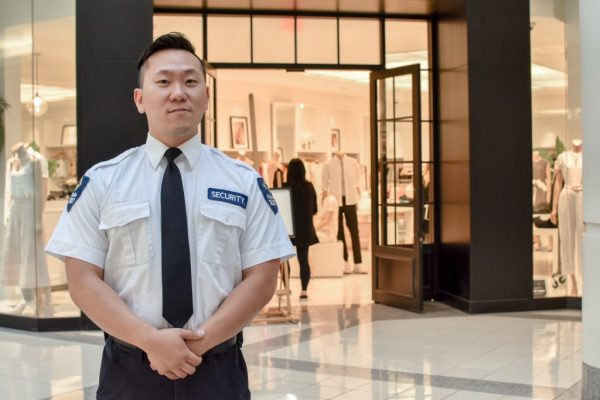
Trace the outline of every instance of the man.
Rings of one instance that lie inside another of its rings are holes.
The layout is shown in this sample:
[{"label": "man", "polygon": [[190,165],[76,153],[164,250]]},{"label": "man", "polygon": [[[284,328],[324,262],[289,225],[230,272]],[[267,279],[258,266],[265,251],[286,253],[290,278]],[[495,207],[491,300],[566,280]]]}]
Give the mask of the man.
[{"label": "man", "polygon": [[157,38],[143,53],[138,63],[139,87],[134,90],[134,100],[139,112],[146,114],[149,130],[146,145],[128,150],[113,159],[96,165],[87,172],[72,196],[47,247],[49,253],[65,260],[70,292],[74,301],[107,335],[101,368],[97,399],[249,399],[247,370],[241,351],[241,331],[274,294],[280,262],[294,254],[275,202],[263,181],[254,170],[200,143],[196,129],[209,103],[202,62],[194,53],[194,48],[183,34],[171,33]]},{"label": "man", "polygon": [[[357,212],[356,208],[360,197],[360,188],[359,184],[360,168],[358,163],[354,158],[346,156],[344,153],[336,152],[330,160],[324,164],[322,174],[322,189],[323,187],[322,199],[326,199],[330,193],[339,201],[338,218],[338,227],[337,238],[343,242],[343,256],[345,263],[344,275],[353,273],[366,274],[367,270],[362,267],[362,260],[359,236]],[[343,219],[344,215],[351,236],[354,268],[348,262],[348,253],[343,224]]]}]

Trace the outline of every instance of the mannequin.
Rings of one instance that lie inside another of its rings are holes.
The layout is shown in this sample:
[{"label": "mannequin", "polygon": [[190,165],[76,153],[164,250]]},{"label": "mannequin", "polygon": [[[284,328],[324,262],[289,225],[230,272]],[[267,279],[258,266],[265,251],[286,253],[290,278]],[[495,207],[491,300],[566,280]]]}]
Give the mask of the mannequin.
[{"label": "mannequin", "polygon": [[571,283],[569,293],[573,296],[581,295],[580,283],[582,274],[582,237],[584,229],[582,203],[583,194],[582,179],[582,141],[576,139],[572,141],[572,147],[558,156],[555,165],[555,180],[551,221],[559,224],[560,256],[563,274],[568,275]]},{"label": "mannequin", "polygon": [[[338,239],[343,242],[343,254],[345,265],[344,274],[356,273],[364,274],[369,272],[362,267],[362,258],[359,237],[357,210],[357,204],[360,197],[360,188],[359,184],[360,172],[360,167],[358,163],[354,158],[346,156],[344,153],[337,151],[333,156],[323,167],[322,174],[322,199],[326,199],[331,194],[335,196],[338,202]],[[348,263],[348,253],[343,225],[344,216],[351,236],[354,268]]]},{"label": "mannequin", "polygon": [[267,172],[268,176],[267,182],[270,188],[278,188],[282,187],[283,183],[283,172],[284,168],[282,164],[281,155],[277,149],[273,154],[271,158],[268,162]]},{"label": "mannequin", "polygon": [[550,164],[540,156],[539,151],[535,150],[532,154],[533,175],[533,179],[532,183],[533,187],[533,207],[534,213],[541,213],[550,211],[549,208],[551,189],[551,175]]},{"label": "mannequin", "polygon": [[23,143],[18,143],[11,148],[12,156],[8,162],[7,171],[7,197],[9,209],[6,222],[5,253],[3,262],[2,285],[20,286],[23,299],[14,308],[13,313],[31,316],[37,311],[39,316],[50,317],[53,313],[49,277],[44,250],[42,217],[46,198],[47,186],[47,180],[44,176],[41,159],[34,156]]}]

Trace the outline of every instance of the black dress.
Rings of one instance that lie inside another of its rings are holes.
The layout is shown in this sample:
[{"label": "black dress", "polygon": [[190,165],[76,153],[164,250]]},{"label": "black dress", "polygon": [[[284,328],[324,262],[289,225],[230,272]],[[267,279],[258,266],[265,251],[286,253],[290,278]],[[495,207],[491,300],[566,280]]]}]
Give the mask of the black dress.
[{"label": "black dress", "polygon": [[[293,186],[286,183],[285,187],[291,187],[292,209],[295,232],[295,236],[291,241],[296,247],[300,270],[301,286],[303,291],[306,291],[311,277],[311,271],[308,259],[309,246],[319,242],[316,233],[313,222],[313,216],[317,211],[317,206],[316,193],[313,184],[305,180],[305,182]],[[300,298],[307,298],[303,294]]]},{"label": "black dress", "polygon": [[292,186],[287,183],[283,187],[291,187],[292,209],[295,232],[295,238],[292,239],[292,243],[298,247],[307,247],[319,242],[313,222],[313,217],[317,212],[317,201],[315,189],[311,182],[306,181],[301,184]]}]

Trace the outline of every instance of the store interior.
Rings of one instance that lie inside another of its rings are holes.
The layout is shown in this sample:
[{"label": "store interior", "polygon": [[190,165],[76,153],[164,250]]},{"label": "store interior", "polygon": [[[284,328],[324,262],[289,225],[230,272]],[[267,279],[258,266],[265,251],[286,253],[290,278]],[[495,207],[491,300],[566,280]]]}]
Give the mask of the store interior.
[{"label": "store interior", "polygon": [[533,0],[531,4],[532,10],[531,31],[533,132],[532,139],[532,191],[533,225],[534,297],[580,297],[582,293],[581,245],[583,229],[582,210],[582,162],[583,144],[581,140],[581,100],[579,26],[576,2],[558,2],[550,8],[549,2]]},{"label": "store interior", "polygon": [[[0,95],[10,106],[4,112],[4,145],[0,158],[0,188],[6,194],[0,199],[4,225],[0,232],[0,269],[4,283],[0,287],[0,313],[36,317],[77,317],[80,313],[69,298],[64,264],[48,256],[39,257],[28,273],[35,275],[34,284],[22,286],[24,282],[6,277],[24,272],[11,265],[8,248],[31,245],[36,251],[46,243],[77,181],[77,152],[75,57],[75,1],[61,1],[62,9],[46,10],[48,16],[25,23],[20,19],[0,27],[4,38],[0,72]],[[321,168],[337,151],[357,160],[360,166],[360,194],[357,210],[363,265],[370,272],[371,224],[369,70],[320,69],[262,69],[218,68],[216,72],[216,146],[230,156],[251,163],[272,183],[268,168],[287,163],[291,158],[300,157],[307,167],[307,177],[314,185],[321,205]],[[581,296],[579,240],[570,238],[579,234],[578,221],[569,231],[559,232],[561,223],[565,226],[567,195],[557,184],[559,153],[569,150],[580,155],[566,156],[562,179],[574,187],[581,155],[579,111],[578,60],[571,44],[576,26],[566,17],[553,14],[542,8],[532,7],[532,26],[533,180],[532,193],[534,217],[542,223],[533,223],[534,297]],[[321,243],[311,247],[310,261],[313,277],[305,304],[345,304],[371,301],[371,273],[345,275],[340,243]],[[41,165],[38,178],[30,181],[42,193],[41,229],[27,237],[9,236],[11,219],[15,214],[10,183],[22,143],[31,161]],[[386,68],[419,63],[423,72],[428,69],[428,22],[394,20],[386,24]],[[185,32],[196,46],[199,54],[203,54],[201,15],[155,15],[155,35],[175,30]],[[291,267],[292,302],[298,304],[299,284],[297,263],[293,261]],[[348,52],[347,57],[372,58],[370,47],[353,46],[354,51],[368,53],[358,57]],[[554,207],[557,211],[559,226],[549,225]],[[428,74],[424,73],[422,89],[428,99]],[[209,52],[209,61],[228,56]],[[252,138],[252,125],[256,128],[256,143]],[[567,208],[577,214],[577,204]],[[251,115],[250,94],[255,104]],[[262,57],[269,58],[268,47]]]}]

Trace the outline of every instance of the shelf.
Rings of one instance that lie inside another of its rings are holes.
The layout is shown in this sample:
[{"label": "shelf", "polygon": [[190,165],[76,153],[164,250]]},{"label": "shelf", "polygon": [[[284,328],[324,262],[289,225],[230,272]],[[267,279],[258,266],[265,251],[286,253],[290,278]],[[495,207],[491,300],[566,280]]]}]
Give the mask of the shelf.
[{"label": "shelf", "polygon": [[[236,159],[240,154],[240,152],[244,152],[246,158],[252,160],[253,154],[253,150],[251,149],[244,150],[234,149],[218,149],[222,152],[231,158]],[[264,162],[268,161],[269,151],[265,150],[258,150],[257,153],[259,158],[259,162]]]},{"label": "shelf", "polygon": [[64,145],[57,145],[45,146],[45,148],[49,150],[54,149],[74,149],[78,146],[75,144],[66,144]]}]

